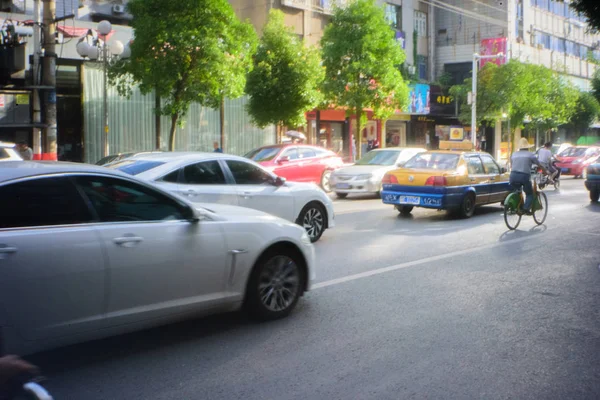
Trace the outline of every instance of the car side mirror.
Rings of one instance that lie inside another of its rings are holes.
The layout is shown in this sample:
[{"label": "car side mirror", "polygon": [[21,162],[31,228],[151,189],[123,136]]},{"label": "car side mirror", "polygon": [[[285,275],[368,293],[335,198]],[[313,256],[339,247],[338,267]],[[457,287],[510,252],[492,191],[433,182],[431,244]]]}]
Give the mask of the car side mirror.
[{"label": "car side mirror", "polygon": [[285,184],[286,180],[287,179],[277,176],[272,182],[274,186],[279,187],[283,186]]},{"label": "car side mirror", "polygon": [[277,162],[280,164],[287,162],[291,161],[290,160],[289,156],[281,156],[278,160]]},{"label": "car side mirror", "polygon": [[500,173],[503,174],[507,172],[507,169],[504,167],[500,167]]},{"label": "car side mirror", "polygon": [[198,223],[203,217],[202,213],[192,207],[186,207],[184,210],[184,218],[188,221],[192,223]]}]

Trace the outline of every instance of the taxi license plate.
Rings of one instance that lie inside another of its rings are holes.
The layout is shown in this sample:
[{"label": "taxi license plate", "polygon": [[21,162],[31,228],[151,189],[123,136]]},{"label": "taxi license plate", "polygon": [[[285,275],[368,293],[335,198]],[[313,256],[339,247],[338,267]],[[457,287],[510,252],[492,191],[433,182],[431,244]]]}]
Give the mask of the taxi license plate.
[{"label": "taxi license plate", "polygon": [[569,170],[569,168],[562,168],[562,170],[561,168],[562,172],[568,172]]},{"label": "taxi license plate", "polygon": [[420,204],[420,197],[418,196],[400,196],[399,199],[399,204],[403,204],[418,205]]},{"label": "taxi license plate", "polygon": [[350,184],[346,183],[337,183],[336,186],[336,188],[341,189],[350,189]]}]

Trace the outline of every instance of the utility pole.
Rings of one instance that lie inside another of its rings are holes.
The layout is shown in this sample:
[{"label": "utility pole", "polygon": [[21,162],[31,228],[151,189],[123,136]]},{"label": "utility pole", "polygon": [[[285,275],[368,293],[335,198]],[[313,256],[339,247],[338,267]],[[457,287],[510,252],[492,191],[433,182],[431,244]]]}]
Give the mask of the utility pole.
[{"label": "utility pole", "polygon": [[43,102],[44,118],[45,126],[43,130],[42,140],[43,144],[42,159],[57,161],[57,109],[56,105],[57,101],[56,92],[56,60],[57,56],[55,48],[56,21],[56,7],[55,0],[43,0],[44,5],[43,12],[43,30],[44,46],[43,69],[43,78],[42,85],[48,88],[44,90]]},{"label": "utility pole", "polygon": [[33,65],[31,73],[33,90],[32,109],[33,114],[32,116],[34,126],[33,131],[33,159],[37,160],[41,159],[42,151],[42,140],[40,128],[42,121],[41,107],[39,86],[40,84],[40,70],[41,40],[41,27],[42,23],[41,10],[41,0],[34,0],[34,16],[33,39],[34,44]]}]

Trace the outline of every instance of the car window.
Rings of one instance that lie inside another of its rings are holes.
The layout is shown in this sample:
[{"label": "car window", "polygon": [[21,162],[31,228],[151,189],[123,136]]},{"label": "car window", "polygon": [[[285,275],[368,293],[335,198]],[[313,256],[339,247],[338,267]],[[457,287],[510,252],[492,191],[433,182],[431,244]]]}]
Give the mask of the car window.
[{"label": "car window", "polygon": [[480,156],[482,161],[483,161],[484,167],[487,174],[500,174],[500,168],[491,156],[485,154],[481,154]]},{"label": "car window", "polygon": [[164,162],[156,161],[137,160],[127,159],[106,166],[107,168],[112,169],[116,169],[126,173],[130,175],[137,175],[164,164]]},{"label": "car window", "polygon": [[0,223],[0,228],[64,225],[87,223],[92,221],[92,215],[84,200],[68,177],[46,177],[0,186],[0,210],[4,210]]},{"label": "car window", "polygon": [[182,182],[186,184],[226,184],[225,178],[220,165],[218,161],[214,160],[215,161],[208,161],[196,163],[183,168],[183,178]]},{"label": "car window", "polygon": [[177,183],[179,180],[179,174],[180,170],[178,169],[174,171],[173,171],[170,173],[161,178],[160,181],[172,183]]},{"label": "car window", "polygon": [[254,184],[258,185],[272,182],[273,177],[262,169],[252,164],[246,162],[235,160],[227,160],[226,162],[235,180],[236,184]]},{"label": "car window", "polygon": [[299,151],[299,158],[302,159],[314,157],[318,156],[317,155],[315,150],[310,148],[299,148],[298,153]]},{"label": "car window", "polygon": [[469,175],[478,175],[485,174],[485,172],[481,159],[477,156],[472,156],[468,157],[464,157],[467,162],[468,171]]},{"label": "car window", "polygon": [[117,178],[92,176],[76,177],[78,184],[89,199],[101,222],[153,221],[184,220],[184,206],[159,192],[133,182]]},{"label": "car window", "polygon": [[428,153],[423,152],[415,155],[404,166],[404,168],[431,169],[449,170],[457,168],[459,158],[459,154],[439,153]]},{"label": "car window", "polygon": [[6,149],[2,148],[0,148],[0,159],[6,159],[10,158],[10,155]]},{"label": "car window", "polygon": [[394,165],[397,161],[400,151],[394,150],[382,150],[378,151],[371,151],[365,154],[361,159],[356,162],[356,165],[372,165],[389,166]]},{"label": "car window", "polygon": [[257,162],[271,161],[275,158],[280,151],[281,147],[267,147],[263,148],[259,148],[251,151],[244,156],[245,157]]},{"label": "car window", "polygon": [[284,151],[281,156],[285,156],[289,157],[289,160],[295,160],[299,158],[299,153],[297,148],[289,148]]}]

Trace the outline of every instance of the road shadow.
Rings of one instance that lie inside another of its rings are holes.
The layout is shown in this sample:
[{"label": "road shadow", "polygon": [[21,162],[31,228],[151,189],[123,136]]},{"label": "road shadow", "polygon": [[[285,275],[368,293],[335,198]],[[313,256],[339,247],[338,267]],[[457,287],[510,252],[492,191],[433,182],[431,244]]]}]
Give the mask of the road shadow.
[{"label": "road shadow", "polygon": [[241,311],[201,318],[197,318],[158,327],[59,348],[35,354],[24,358],[40,368],[42,372],[50,376],[95,364],[114,363],[142,353],[173,346],[180,346],[189,342],[201,341],[215,335],[220,335],[239,328],[257,326],[262,324],[249,320]]},{"label": "road shadow", "polygon": [[521,230],[517,228],[516,230],[508,230],[499,237],[499,242],[504,242],[518,239],[522,238],[526,238],[543,233],[547,230],[547,226],[543,224],[541,225],[536,225],[527,230]]},{"label": "road shadow", "polygon": [[592,203],[590,202],[585,208],[591,212],[600,213],[600,203]]}]

